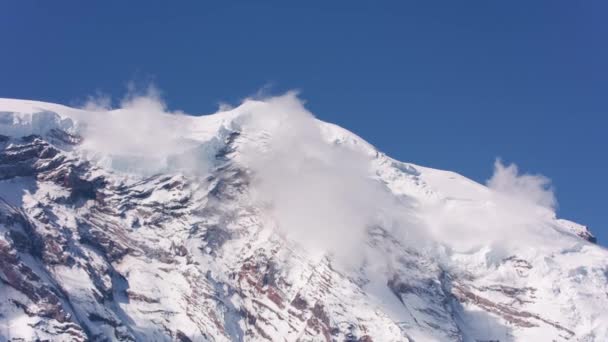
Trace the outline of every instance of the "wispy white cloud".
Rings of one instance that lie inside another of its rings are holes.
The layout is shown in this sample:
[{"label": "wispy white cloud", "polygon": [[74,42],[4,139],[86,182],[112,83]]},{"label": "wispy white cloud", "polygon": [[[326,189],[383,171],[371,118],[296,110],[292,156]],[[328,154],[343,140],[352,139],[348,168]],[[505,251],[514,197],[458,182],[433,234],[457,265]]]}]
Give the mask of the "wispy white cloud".
[{"label": "wispy white cloud", "polygon": [[555,209],[557,202],[550,179],[542,175],[520,174],[517,165],[511,164],[505,166],[500,159],[496,159],[494,166],[494,175],[488,180],[487,185],[490,189],[521,201],[526,201],[546,208]]},{"label": "wispy white cloud", "polygon": [[[97,94],[89,99],[82,108],[92,111],[89,116],[82,118],[79,129],[85,137],[81,149],[88,158],[94,159],[106,166],[116,170],[130,172],[149,174],[164,171],[169,167],[174,168],[187,166],[182,163],[194,163],[189,168],[205,169],[204,160],[194,155],[177,158],[184,153],[193,152],[198,145],[186,138],[185,133],[188,129],[186,121],[175,119],[183,113],[169,111],[157,88],[153,86],[149,86],[142,90],[138,90],[131,86],[128,93],[120,102],[119,108],[109,109],[111,101],[108,96]],[[181,164],[174,165],[177,159]]]},{"label": "wispy white cloud", "polygon": [[[359,266],[365,257],[370,226],[383,226],[405,245],[415,247],[444,246],[457,251],[470,251],[489,246],[498,255],[514,246],[531,245],[553,229],[547,229],[547,216],[553,215],[557,204],[549,179],[540,175],[520,174],[515,164],[505,166],[500,160],[496,161],[494,174],[487,182],[488,198],[484,201],[459,201],[455,199],[419,204],[415,209],[392,194],[375,177],[370,169],[374,156],[355,149],[355,145],[334,143],[311,112],[307,110],[295,91],[281,96],[245,100],[242,105],[232,110],[238,112],[232,125],[242,133],[238,161],[250,170],[253,178],[250,190],[254,200],[276,223],[278,232],[318,255],[330,254],[343,266]],[[210,155],[201,150],[201,141],[193,142],[184,137],[189,120],[176,120],[182,113],[169,111],[156,88],[150,87],[142,92],[131,91],[120,103],[120,108],[99,113],[85,121],[83,150],[101,162],[123,171],[150,173],[172,170],[196,170],[207,173],[211,161]],[[106,109],[109,102],[106,97],[96,96],[85,106],[90,109]]]},{"label": "wispy white cloud", "polygon": [[541,246],[547,238],[556,232],[551,222],[555,214],[554,209],[557,204],[551,183],[547,177],[540,175],[521,174],[515,164],[505,166],[499,159],[495,162],[493,175],[487,182],[487,191],[482,199],[472,201],[451,199],[427,205],[422,212],[429,230],[437,242],[460,252],[475,251],[486,247],[498,258],[506,257],[505,253],[511,253],[515,250]]},{"label": "wispy white cloud", "polygon": [[362,249],[366,241],[367,229],[378,220],[379,213],[391,203],[392,199],[379,183],[371,179],[370,162],[367,156],[352,150],[347,146],[332,144],[324,138],[318,122],[310,112],[306,110],[294,91],[285,95],[267,99],[252,106],[243,125],[245,134],[256,135],[265,139],[263,149],[255,147],[243,152],[245,164],[253,171],[254,178],[253,189],[256,200],[265,204],[276,218],[280,232],[309,250],[321,253],[328,252],[344,265],[357,265],[363,256]]}]

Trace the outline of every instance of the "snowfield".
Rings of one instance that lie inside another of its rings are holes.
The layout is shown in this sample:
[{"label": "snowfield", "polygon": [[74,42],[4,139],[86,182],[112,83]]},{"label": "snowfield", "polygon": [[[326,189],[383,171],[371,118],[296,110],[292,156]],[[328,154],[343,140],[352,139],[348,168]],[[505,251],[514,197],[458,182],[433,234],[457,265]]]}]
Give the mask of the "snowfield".
[{"label": "snowfield", "polygon": [[577,341],[608,341],[608,255],[585,226],[555,216],[556,201],[546,177],[520,174],[515,166],[496,163],[494,175],[485,186],[458,174],[393,160],[348,130],[315,119],[293,93],[262,100],[247,100],[236,108],[199,116],[168,112],[158,97],[132,97],[113,110],[90,106],[86,110],[35,101],[0,99],[0,341]]}]

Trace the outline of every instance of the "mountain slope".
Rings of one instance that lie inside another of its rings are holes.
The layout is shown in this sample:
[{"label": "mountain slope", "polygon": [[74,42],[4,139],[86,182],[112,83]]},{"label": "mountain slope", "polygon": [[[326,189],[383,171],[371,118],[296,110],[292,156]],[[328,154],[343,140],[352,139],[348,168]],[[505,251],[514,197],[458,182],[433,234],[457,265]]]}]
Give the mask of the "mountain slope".
[{"label": "mountain slope", "polygon": [[118,110],[80,110],[41,102],[0,99],[0,334],[1,340],[244,341],[509,341],[513,340],[600,341],[608,340],[608,252],[593,243],[593,237],[585,227],[556,217],[545,193],[505,170],[498,180],[511,186],[486,187],[457,174],[394,161],[349,131],[315,120],[292,94],[261,101],[248,101],[235,109],[200,117],[170,113],[155,99],[137,97]]}]

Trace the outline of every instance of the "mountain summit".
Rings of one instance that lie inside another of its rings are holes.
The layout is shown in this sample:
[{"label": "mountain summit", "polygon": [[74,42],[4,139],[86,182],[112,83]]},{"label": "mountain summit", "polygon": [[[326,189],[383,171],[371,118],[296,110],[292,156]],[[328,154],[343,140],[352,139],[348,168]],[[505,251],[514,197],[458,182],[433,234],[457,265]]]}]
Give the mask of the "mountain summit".
[{"label": "mountain summit", "polygon": [[583,225],[555,217],[556,201],[546,177],[520,174],[515,166],[497,162],[494,176],[484,186],[455,173],[393,160],[348,130],[315,119],[293,93],[263,100],[247,100],[240,106],[210,115],[194,116],[169,111],[156,97],[131,97],[114,111],[90,104],[86,110],[33,101],[0,99],[0,341],[539,341],[608,341],[608,254]]}]

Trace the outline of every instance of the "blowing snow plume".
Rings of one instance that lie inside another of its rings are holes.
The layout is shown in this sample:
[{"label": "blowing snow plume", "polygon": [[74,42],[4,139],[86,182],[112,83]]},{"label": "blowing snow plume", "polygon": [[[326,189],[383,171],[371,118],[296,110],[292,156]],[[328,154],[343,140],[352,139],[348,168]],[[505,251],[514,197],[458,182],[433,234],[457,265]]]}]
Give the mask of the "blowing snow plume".
[{"label": "blowing snow plume", "polygon": [[82,148],[88,158],[96,160],[106,167],[121,171],[149,175],[169,170],[205,173],[208,166],[205,155],[198,155],[200,143],[189,138],[189,121],[192,117],[179,112],[169,111],[156,88],[150,85],[144,92],[131,90],[121,102],[118,109],[109,109],[111,102],[106,96],[90,97],[83,109],[93,111],[80,122],[80,130],[85,137]]},{"label": "blowing snow plume", "polygon": [[562,240],[558,238],[560,228],[554,224],[556,201],[550,179],[541,175],[521,174],[515,164],[505,166],[499,159],[495,162],[493,175],[487,182],[487,188],[475,183],[473,198],[455,198],[449,197],[440,202],[432,202],[426,207],[424,215],[427,229],[432,232],[436,241],[457,252],[474,252],[484,248],[492,252],[494,259],[499,260],[515,250],[530,251],[540,248],[547,239]]},{"label": "blowing snow plume", "polygon": [[315,252],[320,256],[328,253],[345,265],[358,265],[364,257],[362,250],[366,242],[368,228],[382,221],[386,225],[396,224],[383,215],[399,205],[382,184],[373,178],[370,161],[372,157],[350,146],[332,143],[323,133],[322,126],[326,124],[318,120],[307,110],[295,92],[259,100],[248,99],[235,109],[223,107],[217,115],[196,117],[168,111],[156,88],[149,88],[146,92],[129,94],[120,104],[120,109],[108,110],[109,100],[105,97],[92,98],[84,107],[96,113],[84,121],[80,130],[86,137],[81,149],[85,155],[105,167],[122,172],[146,175],[162,172],[195,172],[199,175],[206,175],[213,164],[213,156],[225,138],[221,136],[231,130],[240,131],[246,142],[239,147],[239,159],[253,175],[251,192],[257,204],[267,209],[276,222],[278,231],[307,250]]},{"label": "blowing snow plume", "polygon": [[383,187],[371,178],[370,160],[366,155],[347,146],[332,144],[323,136],[319,122],[303,105],[293,91],[285,95],[251,103],[250,109],[244,118],[243,127],[244,133],[258,135],[264,142],[262,148],[253,147],[243,151],[245,163],[254,172],[254,196],[261,203],[265,203],[276,217],[279,230],[289,238],[298,242],[307,249],[321,253],[328,252],[344,264],[357,265],[363,256],[361,250],[366,240],[368,228],[377,221],[379,213],[395,204]]},{"label": "blowing snow plume", "polygon": [[505,166],[500,159],[496,159],[494,166],[494,175],[487,181],[487,186],[492,189],[513,199],[535,205],[554,210],[557,205],[557,201],[554,194],[550,179],[542,175],[520,174],[517,165],[513,164]]},{"label": "blowing snow plume", "polygon": [[[320,256],[328,253],[345,265],[357,266],[364,260],[369,228],[377,226],[388,231],[405,245],[444,246],[459,252],[474,251],[490,245],[494,251],[503,251],[514,247],[531,246],[555,230],[546,224],[546,217],[554,216],[555,198],[547,178],[539,175],[520,175],[515,165],[504,166],[500,161],[496,161],[494,174],[485,187],[478,184],[474,186],[483,196],[474,201],[448,197],[442,201],[420,202],[418,213],[412,216],[411,206],[417,199],[396,198],[377,178],[374,167],[377,157],[371,145],[367,151],[356,144],[338,144],[332,136],[341,129],[317,120],[294,92],[258,100],[248,99],[236,108],[225,108],[216,115],[197,117],[169,111],[156,90],[152,88],[143,93],[132,93],[123,100],[119,109],[107,111],[108,100],[90,101],[86,107],[99,111],[85,121],[83,150],[89,157],[115,170],[147,174],[162,172],[186,172],[207,175],[214,162],[213,157],[229,131],[238,131],[242,135],[237,160],[250,170],[253,178],[250,190],[257,205],[267,209],[281,234]],[[344,131],[345,136],[356,137],[352,133]]]}]

